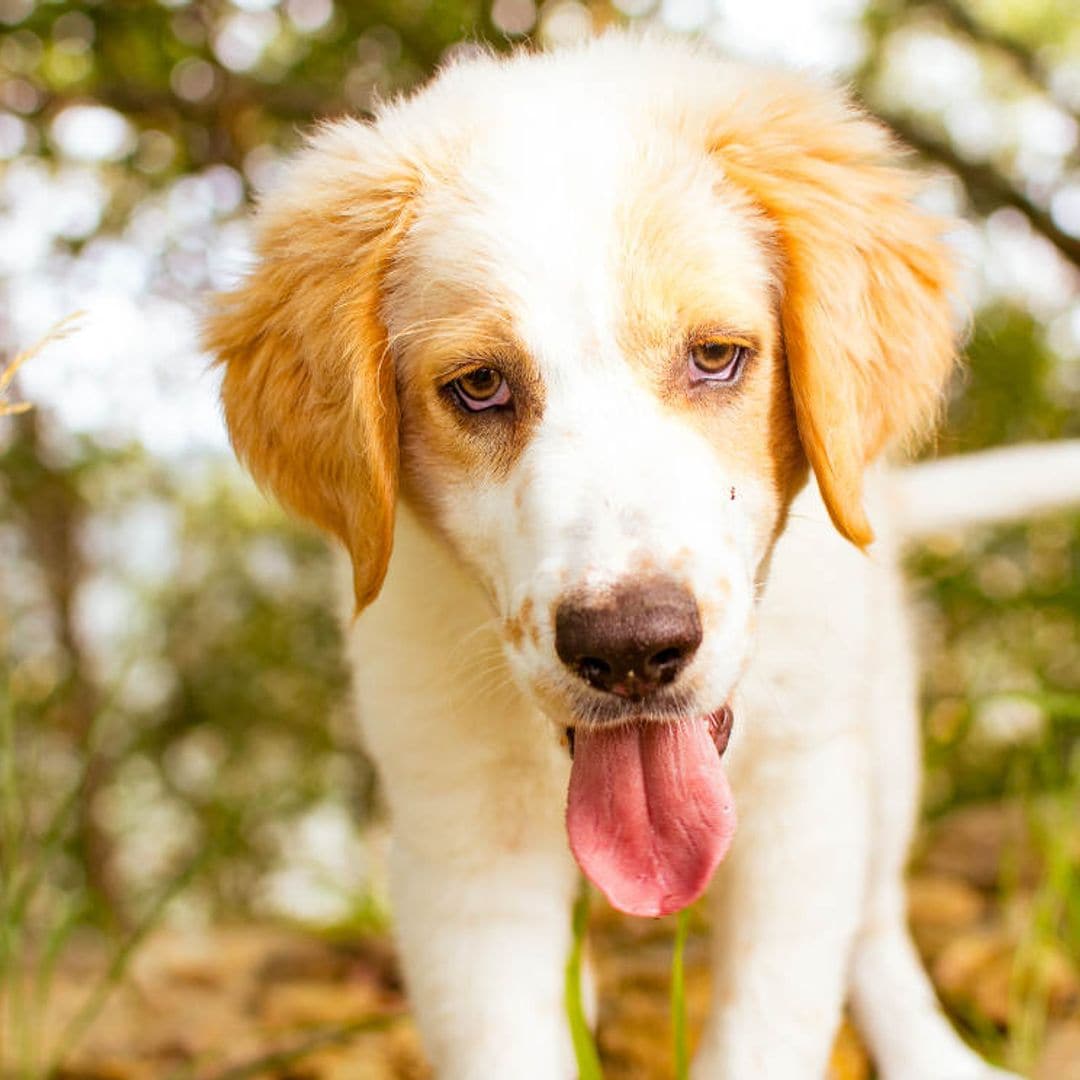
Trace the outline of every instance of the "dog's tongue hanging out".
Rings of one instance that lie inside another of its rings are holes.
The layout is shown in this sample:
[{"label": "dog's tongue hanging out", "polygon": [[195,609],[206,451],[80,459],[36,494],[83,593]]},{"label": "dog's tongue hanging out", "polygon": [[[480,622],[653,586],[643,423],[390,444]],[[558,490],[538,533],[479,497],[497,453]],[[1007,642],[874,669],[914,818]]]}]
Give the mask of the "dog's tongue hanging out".
[{"label": "dog's tongue hanging out", "polygon": [[700,896],[729,846],[736,824],[733,800],[707,718],[671,723],[645,723],[598,730],[577,729],[567,808],[567,825],[571,849],[584,873],[620,911],[643,916],[660,916],[680,910]]}]

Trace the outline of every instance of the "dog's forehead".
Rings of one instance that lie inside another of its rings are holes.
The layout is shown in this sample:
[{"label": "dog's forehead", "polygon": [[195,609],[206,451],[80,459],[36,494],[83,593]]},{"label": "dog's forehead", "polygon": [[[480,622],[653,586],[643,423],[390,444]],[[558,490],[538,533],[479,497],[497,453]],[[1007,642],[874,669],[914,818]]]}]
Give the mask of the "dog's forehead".
[{"label": "dog's forehead", "polygon": [[546,351],[580,347],[582,339],[613,341],[628,318],[665,323],[764,323],[771,313],[773,277],[769,238],[752,208],[731,188],[705,150],[655,122],[655,118],[613,102],[583,103],[523,95],[508,109],[505,102],[470,127],[471,136],[452,161],[420,193],[393,283],[392,331],[401,331],[435,315],[480,316],[496,310],[530,348]]}]

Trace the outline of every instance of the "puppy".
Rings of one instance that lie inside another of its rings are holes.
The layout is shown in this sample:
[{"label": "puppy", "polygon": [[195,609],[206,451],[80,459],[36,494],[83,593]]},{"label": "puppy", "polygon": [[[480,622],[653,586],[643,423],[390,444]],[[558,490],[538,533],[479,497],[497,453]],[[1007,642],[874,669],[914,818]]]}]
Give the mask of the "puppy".
[{"label": "puppy", "polygon": [[259,211],[258,266],[212,315],[207,341],[224,366],[224,411],[239,457],[286,506],[338,537],[350,555],[358,620],[349,638],[364,734],[381,772],[393,819],[392,891],[404,968],[424,1042],[440,1077],[553,1080],[575,1074],[560,1000],[578,866],[621,910],[655,916],[687,906],[714,880],[715,1004],[695,1062],[696,1076],[729,1080],[820,1077],[847,997],[883,1078],[967,1080],[995,1076],[946,1025],[906,932],[902,872],[917,805],[916,683],[901,603],[889,506],[898,491],[874,461],[931,421],[954,359],[949,262],[938,223],[913,207],[886,135],[835,91],[774,71],[725,63],[689,43],[615,35],[558,53],[463,61],[368,124],[347,119],[321,128]]}]

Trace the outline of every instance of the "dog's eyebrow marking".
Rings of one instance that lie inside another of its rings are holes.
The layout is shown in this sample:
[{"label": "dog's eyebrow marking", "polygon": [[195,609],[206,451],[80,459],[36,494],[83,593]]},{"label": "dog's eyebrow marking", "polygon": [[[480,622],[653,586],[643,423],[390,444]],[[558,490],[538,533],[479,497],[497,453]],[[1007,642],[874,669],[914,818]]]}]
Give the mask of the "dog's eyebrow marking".
[{"label": "dog's eyebrow marking", "polygon": [[530,387],[540,379],[536,366],[525,350],[516,345],[502,342],[465,349],[432,369],[432,373],[437,382],[444,385],[479,367],[490,367],[495,369],[513,385]]},{"label": "dog's eyebrow marking", "polygon": [[713,324],[694,328],[680,339],[680,346],[685,349],[693,345],[709,341],[723,341],[741,345],[753,351],[760,351],[761,345],[760,337],[756,332],[722,324]]},{"label": "dog's eyebrow marking", "polygon": [[[395,349],[421,348],[463,363],[480,355],[504,353],[511,346],[517,349],[509,323],[509,317],[501,314],[480,320],[456,313],[451,315],[431,316],[416,320],[388,335],[388,343]],[[468,342],[472,352],[463,352],[462,342]]]}]

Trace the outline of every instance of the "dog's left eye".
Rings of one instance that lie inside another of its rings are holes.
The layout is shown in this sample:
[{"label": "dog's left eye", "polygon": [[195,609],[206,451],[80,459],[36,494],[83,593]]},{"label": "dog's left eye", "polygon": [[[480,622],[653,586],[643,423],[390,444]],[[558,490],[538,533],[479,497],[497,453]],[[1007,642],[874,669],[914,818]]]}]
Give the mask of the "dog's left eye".
[{"label": "dog's left eye", "polygon": [[466,410],[476,412],[508,405],[512,397],[509,385],[501,372],[491,367],[479,367],[452,381],[449,385],[458,403]]},{"label": "dog's left eye", "polygon": [[688,363],[691,382],[712,381],[726,383],[734,382],[740,375],[748,350],[746,346],[730,341],[702,341],[691,346],[688,355]]}]

